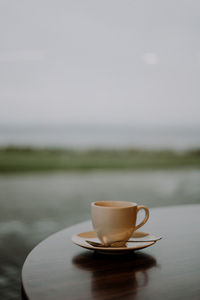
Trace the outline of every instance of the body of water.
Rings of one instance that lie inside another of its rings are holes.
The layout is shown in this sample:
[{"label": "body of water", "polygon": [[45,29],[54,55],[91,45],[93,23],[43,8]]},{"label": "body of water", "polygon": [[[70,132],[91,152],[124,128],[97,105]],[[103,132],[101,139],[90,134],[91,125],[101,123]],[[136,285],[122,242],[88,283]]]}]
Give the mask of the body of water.
[{"label": "body of water", "polygon": [[23,127],[15,126],[8,127],[2,126],[0,128],[0,146],[14,145],[21,146],[51,147],[72,148],[136,148],[159,149],[169,148],[175,150],[185,150],[200,147],[200,127],[162,127],[158,126],[154,127],[120,126],[85,126],[27,126]]}]

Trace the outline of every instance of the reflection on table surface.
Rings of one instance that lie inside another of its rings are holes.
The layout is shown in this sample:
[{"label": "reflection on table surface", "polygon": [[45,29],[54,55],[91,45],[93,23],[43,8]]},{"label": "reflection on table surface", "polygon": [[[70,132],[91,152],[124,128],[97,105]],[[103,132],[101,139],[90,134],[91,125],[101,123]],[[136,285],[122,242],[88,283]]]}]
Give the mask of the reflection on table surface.
[{"label": "reflection on table surface", "polygon": [[128,255],[103,255],[96,253],[90,253],[82,252],[84,253],[73,257],[73,264],[78,268],[91,273],[91,293],[93,299],[106,299],[106,295],[109,295],[109,297],[116,297],[121,298],[126,297],[126,299],[132,298],[137,294],[137,290],[148,285],[149,277],[149,270],[157,266],[157,261],[153,256],[143,253],[131,253]]}]

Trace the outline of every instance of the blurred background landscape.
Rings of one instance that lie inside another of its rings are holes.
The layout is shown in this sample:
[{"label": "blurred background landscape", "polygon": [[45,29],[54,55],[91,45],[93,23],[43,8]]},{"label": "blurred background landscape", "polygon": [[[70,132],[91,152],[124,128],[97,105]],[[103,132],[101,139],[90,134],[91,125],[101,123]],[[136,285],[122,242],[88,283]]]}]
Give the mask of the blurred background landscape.
[{"label": "blurred background landscape", "polygon": [[61,229],[90,218],[90,202],[100,200],[119,200],[132,201],[151,207],[200,203],[200,87],[199,83],[200,67],[200,29],[199,22],[200,3],[196,0],[158,1],[128,1],[56,0],[14,1],[0,0],[0,299],[20,299],[20,275],[24,260],[33,247],[44,238]]}]

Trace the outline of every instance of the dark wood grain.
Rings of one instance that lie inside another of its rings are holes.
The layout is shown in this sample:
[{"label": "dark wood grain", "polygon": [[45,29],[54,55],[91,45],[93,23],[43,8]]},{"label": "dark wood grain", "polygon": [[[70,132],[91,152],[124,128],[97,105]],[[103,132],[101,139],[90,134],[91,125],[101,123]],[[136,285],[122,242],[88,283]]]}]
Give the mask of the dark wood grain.
[{"label": "dark wood grain", "polygon": [[150,221],[143,227],[143,231],[148,231],[157,234],[163,235],[163,239],[147,249],[126,255],[116,256],[98,254],[78,247],[71,242],[71,237],[73,234],[92,229],[90,222],[85,222],[59,232],[51,236],[38,245],[29,255],[24,264],[22,272],[22,281],[24,292],[23,298],[26,297],[31,300],[105,299],[165,299],[163,300],[178,299],[200,299],[200,205],[187,205],[183,206],[151,209]]}]

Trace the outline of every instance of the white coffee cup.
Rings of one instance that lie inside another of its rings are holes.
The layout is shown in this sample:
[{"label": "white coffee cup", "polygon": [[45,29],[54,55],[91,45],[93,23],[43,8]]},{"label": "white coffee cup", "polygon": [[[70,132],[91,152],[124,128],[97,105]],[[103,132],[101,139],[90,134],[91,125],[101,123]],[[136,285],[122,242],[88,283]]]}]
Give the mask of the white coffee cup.
[{"label": "white coffee cup", "polygon": [[[149,217],[149,211],[147,207],[142,205],[138,205],[132,202],[118,201],[101,201],[97,202],[92,202],[91,207],[92,221],[94,229],[96,232],[98,237],[105,246],[109,246],[116,242],[121,242],[126,243],[133,233],[135,231],[146,223]],[[142,208],[145,212],[144,220],[140,224],[136,225],[137,214]]]}]

